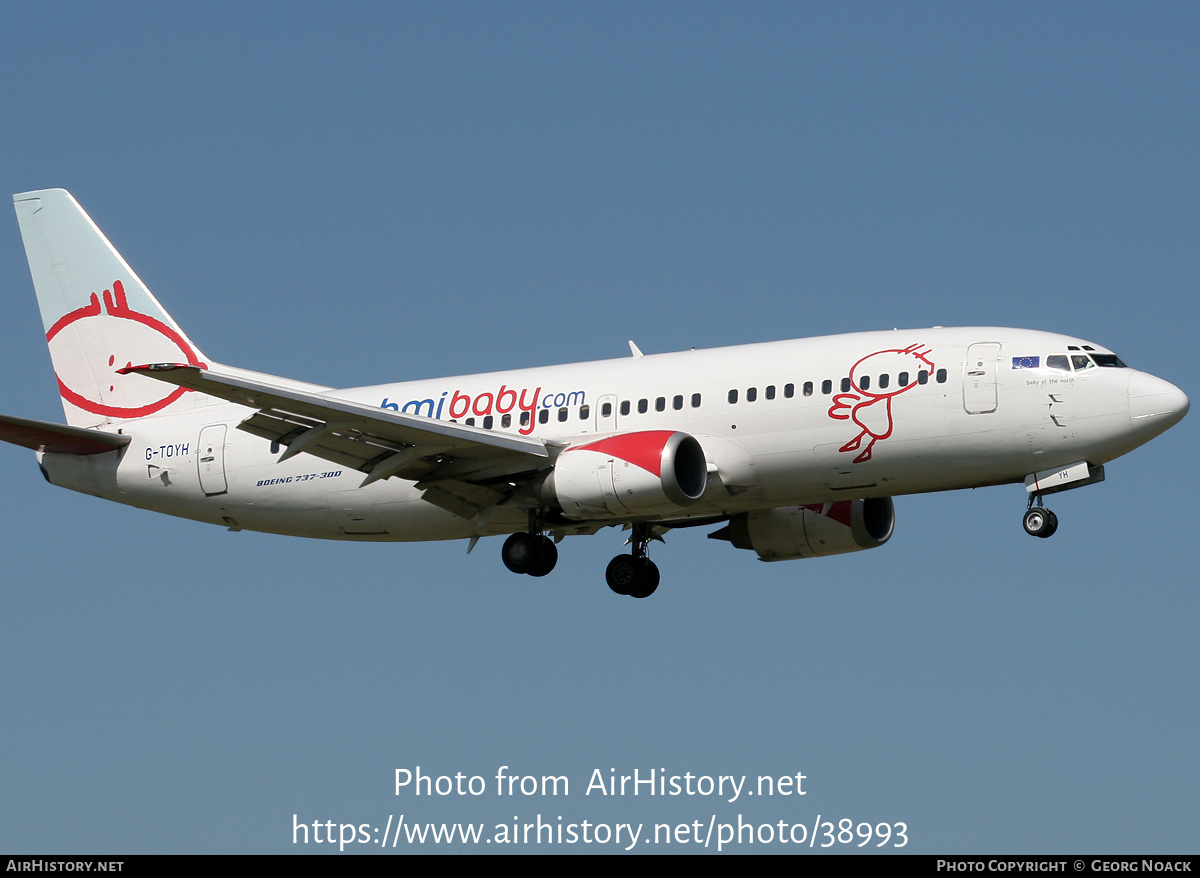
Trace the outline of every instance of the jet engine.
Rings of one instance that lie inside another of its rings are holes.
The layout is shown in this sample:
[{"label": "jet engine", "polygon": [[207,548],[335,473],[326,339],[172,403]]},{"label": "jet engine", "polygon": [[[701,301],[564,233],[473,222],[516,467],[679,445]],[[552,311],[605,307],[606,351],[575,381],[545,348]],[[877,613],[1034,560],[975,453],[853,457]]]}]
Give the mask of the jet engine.
[{"label": "jet engine", "polygon": [[646,431],[612,436],[562,451],[540,489],[541,501],[559,507],[566,518],[579,520],[655,514],[679,510],[701,499],[707,483],[707,461],[699,442],[689,434],[673,431]]},{"label": "jet engine", "polygon": [[841,554],[880,546],[888,541],[894,529],[894,508],[891,498],[875,498],[837,501],[830,503],[773,508],[735,515],[726,527],[709,535],[710,539],[726,539],[738,548],[754,550],[762,561],[774,561]]}]

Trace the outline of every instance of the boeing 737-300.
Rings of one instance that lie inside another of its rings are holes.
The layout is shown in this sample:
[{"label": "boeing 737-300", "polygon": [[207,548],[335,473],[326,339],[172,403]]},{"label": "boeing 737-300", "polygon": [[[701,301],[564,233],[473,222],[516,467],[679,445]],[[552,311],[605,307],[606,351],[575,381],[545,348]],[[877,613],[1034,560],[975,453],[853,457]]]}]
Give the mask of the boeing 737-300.
[{"label": "boeing 737-300", "polygon": [[896,495],[1016,483],[1026,488],[1025,531],[1048,538],[1059,524],[1042,497],[1103,480],[1105,464],[1159,435],[1186,415],[1189,398],[1169,382],[1129,367],[1111,351],[1092,342],[1051,332],[985,327],[879,331],[643,356],[633,343],[627,358],[339,390],[220,365],[204,357],[68,192],[53,188],[13,196],[67,425],[0,416],[0,439],[33,449],[49,483],[110,500],[227,527],[318,538],[382,541],[470,539],[503,534],[502,562],[513,572],[543,577],[555,567],[561,539],[619,525],[629,529],[631,549],[608,564],[607,583],[616,593],[646,598],[660,582],[647,547],[670,529],[698,526],[767,562],[830,555],[882,546],[892,536]]}]

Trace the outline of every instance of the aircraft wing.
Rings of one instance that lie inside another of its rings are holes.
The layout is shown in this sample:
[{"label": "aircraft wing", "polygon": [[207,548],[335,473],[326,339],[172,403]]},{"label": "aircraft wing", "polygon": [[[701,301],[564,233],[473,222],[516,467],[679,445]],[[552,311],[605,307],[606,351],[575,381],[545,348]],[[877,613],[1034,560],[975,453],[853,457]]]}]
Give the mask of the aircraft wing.
[{"label": "aircraft wing", "polygon": [[[460,504],[468,486],[532,474],[546,465],[548,450],[540,440],[387,410],[324,393],[287,388],[188,364],[155,364],[128,367],[120,372],[140,374],[258,410],[239,425],[239,429],[287,446],[280,460],[304,452],[366,473],[363,485],[395,475],[415,482],[427,491],[437,486],[436,497],[451,490]],[[492,505],[505,495],[493,492],[496,498],[472,498],[474,507]]]},{"label": "aircraft wing", "polygon": [[129,436],[47,422],[0,415],[0,440],[41,452],[81,455],[92,455],[119,450],[130,442]]}]

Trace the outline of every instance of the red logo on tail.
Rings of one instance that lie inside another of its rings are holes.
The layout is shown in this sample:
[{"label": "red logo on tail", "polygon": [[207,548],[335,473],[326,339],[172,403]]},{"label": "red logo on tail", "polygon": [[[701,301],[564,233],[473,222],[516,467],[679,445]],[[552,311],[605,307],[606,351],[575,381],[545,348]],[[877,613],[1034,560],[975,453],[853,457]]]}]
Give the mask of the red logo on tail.
[{"label": "red logo on tail", "polygon": [[[180,398],[188,390],[148,381],[139,376],[132,381],[118,374],[118,370],[131,365],[134,354],[142,362],[176,361],[181,352],[189,364],[204,367],[195,351],[179,332],[156,318],[132,310],[128,304],[123,284],[117,279],[110,290],[103,290],[103,310],[99,295],[92,293],[89,304],[65,315],[52,326],[46,336],[55,363],[61,396],[73,405],[88,412],[118,418],[142,417],[161,410]],[[95,384],[98,399],[92,399],[72,388],[88,388]],[[93,331],[91,326],[77,327],[79,321],[98,321]],[[113,376],[106,392],[103,384],[106,370]],[[75,326],[75,331],[62,334],[65,329]]]}]

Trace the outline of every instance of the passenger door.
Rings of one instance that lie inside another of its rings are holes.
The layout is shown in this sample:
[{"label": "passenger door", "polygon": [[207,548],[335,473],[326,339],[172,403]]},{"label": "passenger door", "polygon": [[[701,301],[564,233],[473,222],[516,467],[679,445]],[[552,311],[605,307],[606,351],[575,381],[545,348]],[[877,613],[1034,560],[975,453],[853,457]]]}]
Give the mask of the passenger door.
[{"label": "passenger door", "polygon": [[988,342],[971,344],[968,348],[964,364],[963,387],[963,402],[965,411],[969,414],[991,413],[996,411],[998,402],[997,389],[997,372],[1001,343]]},{"label": "passenger door", "polygon": [[199,434],[198,445],[198,470],[200,485],[206,496],[212,496],[227,493],[227,483],[224,462],[224,447],[227,427],[223,424],[205,426]]}]

